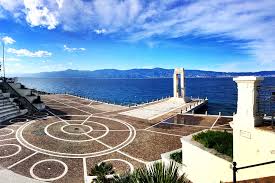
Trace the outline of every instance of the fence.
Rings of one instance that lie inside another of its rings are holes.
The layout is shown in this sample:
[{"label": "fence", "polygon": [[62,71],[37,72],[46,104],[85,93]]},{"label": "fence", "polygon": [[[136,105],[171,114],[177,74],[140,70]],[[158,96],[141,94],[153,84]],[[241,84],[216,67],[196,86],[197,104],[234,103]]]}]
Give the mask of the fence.
[{"label": "fence", "polygon": [[259,115],[264,117],[269,121],[271,121],[272,128],[274,127],[275,119],[275,86],[259,86],[257,89],[258,93],[258,97],[257,101],[258,107],[258,113]]},{"label": "fence", "polygon": [[237,179],[236,174],[238,170],[246,169],[248,168],[252,168],[254,167],[266,165],[275,163],[275,161],[268,161],[270,162],[266,162],[250,165],[241,167],[237,167],[237,163],[235,162],[233,162],[233,169],[232,167],[233,173],[233,183],[236,183],[237,181]]}]

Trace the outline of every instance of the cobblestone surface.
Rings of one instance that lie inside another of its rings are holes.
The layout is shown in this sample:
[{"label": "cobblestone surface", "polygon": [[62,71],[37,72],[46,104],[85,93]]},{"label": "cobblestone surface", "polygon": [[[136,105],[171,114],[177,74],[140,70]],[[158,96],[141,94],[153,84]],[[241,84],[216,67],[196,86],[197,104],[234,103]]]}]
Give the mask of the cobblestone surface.
[{"label": "cobblestone surface", "polygon": [[[49,181],[59,183],[79,183],[84,182],[84,176],[89,174],[91,167],[103,161],[107,161],[113,164],[117,173],[121,174],[126,171],[130,171],[134,168],[145,166],[146,163],[160,159],[162,153],[174,150],[181,147],[180,139],[183,135],[187,135],[201,130],[210,128],[217,118],[213,117],[177,116],[176,123],[174,119],[164,120],[176,114],[175,112],[166,114],[153,120],[144,120],[119,114],[122,111],[132,110],[133,108],[126,107],[101,103],[68,95],[45,95],[41,97],[47,106],[45,116],[23,116],[12,121],[8,121],[0,126],[0,166],[10,170],[18,174],[38,180]],[[227,125],[230,120],[224,119],[220,119],[217,123],[217,128],[221,125]],[[0,174],[0,179],[4,178]]]}]

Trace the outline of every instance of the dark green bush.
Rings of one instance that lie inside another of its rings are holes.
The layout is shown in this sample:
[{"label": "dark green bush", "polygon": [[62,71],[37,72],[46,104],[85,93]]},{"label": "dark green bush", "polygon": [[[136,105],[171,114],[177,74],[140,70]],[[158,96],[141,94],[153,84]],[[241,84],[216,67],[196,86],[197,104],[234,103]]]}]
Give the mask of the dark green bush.
[{"label": "dark green bush", "polygon": [[212,148],[223,154],[233,157],[233,136],[232,134],[225,131],[224,132],[220,131],[210,131],[210,130],[208,131],[199,133],[199,134],[193,136],[193,139],[198,142],[202,144],[206,147],[208,148]]},{"label": "dark green bush", "polygon": [[102,163],[99,165],[97,165],[91,169],[91,173],[89,175],[93,176],[97,176],[96,180],[94,180],[94,182],[99,183],[189,183],[191,182],[187,179],[185,174],[181,175],[179,175],[179,167],[178,167],[173,163],[169,164],[171,165],[166,166],[162,163],[156,163],[147,167],[142,167],[138,168],[132,173],[126,173],[120,176],[115,176],[112,178],[107,178],[106,175],[115,174],[112,164]]},{"label": "dark green bush", "polygon": [[182,151],[178,152],[177,152],[170,154],[170,158],[173,160],[174,160],[179,163],[182,163]]}]

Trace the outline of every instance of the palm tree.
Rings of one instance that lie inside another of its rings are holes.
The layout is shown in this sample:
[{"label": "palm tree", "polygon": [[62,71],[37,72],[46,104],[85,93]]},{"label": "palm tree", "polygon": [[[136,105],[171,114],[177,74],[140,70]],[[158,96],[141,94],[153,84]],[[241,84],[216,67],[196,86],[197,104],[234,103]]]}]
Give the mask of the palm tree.
[{"label": "palm tree", "polygon": [[170,165],[166,166],[162,163],[156,163],[148,167],[145,167],[137,169],[133,174],[127,174],[117,178],[115,178],[115,183],[190,183],[190,181],[186,178],[185,174],[181,175],[179,175],[178,168],[174,163],[170,163]]},{"label": "palm tree", "polygon": [[91,174],[89,175],[93,175],[97,176],[96,183],[189,183],[191,182],[187,179],[185,174],[181,175],[179,175],[179,169],[173,162],[168,165],[164,165],[163,163],[156,163],[152,165],[147,167],[139,168],[132,173],[127,173],[121,176],[114,176],[111,178],[107,178],[107,175],[111,175],[115,173],[112,164],[102,163],[98,165],[91,169]]},{"label": "palm tree", "polygon": [[95,165],[95,167],[91,169],[91,173],[88,175],[93,176],[97,176],[96,180],[94,181],[97,183],[110,183],[112,180],[108,178],[107,179],[107,175],[111,175],[115,173],[113,169],[113,165],[109,163],[103,162],[97,165]]}]

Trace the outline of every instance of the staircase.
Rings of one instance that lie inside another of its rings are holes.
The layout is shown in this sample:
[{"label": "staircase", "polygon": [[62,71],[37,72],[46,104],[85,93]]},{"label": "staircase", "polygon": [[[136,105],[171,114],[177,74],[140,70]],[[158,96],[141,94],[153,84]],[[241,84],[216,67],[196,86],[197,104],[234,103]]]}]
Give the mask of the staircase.
[{"label": "staircase", "polygon": [[10,100],[9,93],[3,93],[1,89],[0,92],[0,122],[2,122],[16,117],[24,114],[28,111],[25,110],[20,110],[18,106]]}]

